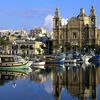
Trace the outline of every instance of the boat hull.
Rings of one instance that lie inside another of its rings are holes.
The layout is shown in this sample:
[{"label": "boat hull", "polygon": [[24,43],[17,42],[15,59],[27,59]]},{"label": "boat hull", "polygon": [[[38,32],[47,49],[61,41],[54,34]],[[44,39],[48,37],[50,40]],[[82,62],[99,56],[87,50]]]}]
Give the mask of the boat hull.
[{"label": "boat hull", "polygon": [[25,69],[30,67],[32,64],[32,62],[30,61],[28,62],[23,64],[17,65],[6,65],[8,66],[4,65],[0,65],[0,70],[1,68],[4,69],[15,69],[24,68],[22,69],[26,68]]},{"label": "boat hull", "polygon": [[35,66],[40,66],[45,65],[45,62],[36,62],[32,64]]},{"label": "boat hull", "polygon": [[45,69],[45,65],[40,65],[38,66],[31,66],[32,70],[33,68],[40,69]]},{"label": "boat hull", "polygon": [[65,58],[63,58],[59,60],[54,61],[56,60],[49,61],[46,61],[46,64],[64,64],[64,62]]}]

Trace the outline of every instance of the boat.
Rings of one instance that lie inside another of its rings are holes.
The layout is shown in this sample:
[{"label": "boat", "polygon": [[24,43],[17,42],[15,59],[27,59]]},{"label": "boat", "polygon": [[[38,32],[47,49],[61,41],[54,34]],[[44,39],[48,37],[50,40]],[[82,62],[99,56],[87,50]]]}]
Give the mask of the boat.
[{"label": "boat", "polygon": [[91,58],[90,58],[89,62],[90,62],[96,65],[96,66],[100,66],[100,54],[96,54],[96,55]]},{"label": "boat", "polygon": [[34,68],[45,69],[45,60],[42,58],[35,58],[31,61],[33,62],[31,68]]},{"label": "boat", "polygon": [[46,55],[45,60],[46,58],[46,64],[64,64],[65,58],[65,54],[63,53],[59,54],[49,55]]},{"label": "boat", "polygon": [[29,68],[31,66],[32,62],[31,61],[27,61],[22,58],[21,56],[13,55],[0,55],[0,68],[7,68],[11,69],[9,68],[13,69],[14,67],[14,69],[23,68],[24,69],[25,68]]},{"label": "boat", "polygon": [[34,61],[32,65],[37,66],[41,66],[45,65],[45,61],[36,61],[35,63]]},{"label": "boat", "polygon": [[44,69],[45,69],[45,61],[36,61],[38,62],[33,62],[32,66],[31,67],[31,68]]},{"label": "boat", "polygon": [[93,55],[91,54],[86,54],[82,56],[82,59],[84,63],[88,64],[89,63],[89,59],[93,57]]}]

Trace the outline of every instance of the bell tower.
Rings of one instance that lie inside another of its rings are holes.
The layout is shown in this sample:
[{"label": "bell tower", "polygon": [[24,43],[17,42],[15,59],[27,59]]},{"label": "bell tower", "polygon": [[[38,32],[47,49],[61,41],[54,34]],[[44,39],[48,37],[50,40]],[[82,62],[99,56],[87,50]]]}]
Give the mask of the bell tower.
[{"label": "bell tower", "polygon": [[58,8],[56,8],[55,15],[53,19],[53,45],[54,51],[53,49],[54,53],[58,51],[58,49],[59,51],[62,43],[63,38],[62,31],[61,32],[62,28],[61,21],[62,19],[60,15],[60,12]]},{"label": "bell tower", "polygon": [[96,16],[94,7],[92,5],[90,12],[90,14],[91,26],[96,27],[97,27],[97,17]]},{"label": "bell tower", "polygon": [[97,44],[97,18],[94,7],[92,5],[90,12],[90,17],[89,15],[90,19],[90,26],[91,28],[89,34],[90,43],[88,44],[92,45]]}]

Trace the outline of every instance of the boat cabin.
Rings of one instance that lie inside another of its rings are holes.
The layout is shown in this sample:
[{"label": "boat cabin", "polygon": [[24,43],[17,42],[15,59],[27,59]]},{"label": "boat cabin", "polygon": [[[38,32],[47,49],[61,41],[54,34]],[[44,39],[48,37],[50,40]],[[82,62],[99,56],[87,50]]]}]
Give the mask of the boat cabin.
[{"label": "boat cabin", "polygon": [[21,56],[9,55],[0,55],[0,63],[6,63],[10,62],[8,63],[13,62],[25,62],[25,61]]},{"label": "boat cabin", "polygon": [[0,55],[0,63],[13,62],[15,61],[14,56],[6,55]]}]

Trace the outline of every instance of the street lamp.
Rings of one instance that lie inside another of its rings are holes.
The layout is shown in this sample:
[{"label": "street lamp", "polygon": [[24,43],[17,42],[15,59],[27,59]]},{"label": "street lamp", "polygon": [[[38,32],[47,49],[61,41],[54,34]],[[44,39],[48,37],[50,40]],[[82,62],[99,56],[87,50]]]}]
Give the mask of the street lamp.
[{"label": "street lamp", "polygon": [[16,44],[15,40],[12,44],[13,46],[13,54],[16,54]]}]

